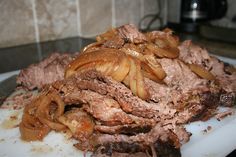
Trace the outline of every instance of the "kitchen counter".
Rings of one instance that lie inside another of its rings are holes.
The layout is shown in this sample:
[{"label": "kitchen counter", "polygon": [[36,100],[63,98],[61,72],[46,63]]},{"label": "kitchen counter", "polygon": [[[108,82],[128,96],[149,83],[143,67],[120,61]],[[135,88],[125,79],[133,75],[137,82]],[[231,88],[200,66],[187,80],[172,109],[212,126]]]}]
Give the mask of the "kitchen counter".
[{"label": "kitchen counter", "polygon": [[49,55],[54,52],[65,53],[72,53],[80,51],[80,49],[89,44],[95,41],[94,39],[89,39],[78,37],[72,37],[74,38],[69,38],[57,40],[38,43],[34,43],[30,44],[4,48],[0,48],[0,74],[9,72],[21,69],[26,67],[30,65],[31,64],[39,62],[41,60]]}]

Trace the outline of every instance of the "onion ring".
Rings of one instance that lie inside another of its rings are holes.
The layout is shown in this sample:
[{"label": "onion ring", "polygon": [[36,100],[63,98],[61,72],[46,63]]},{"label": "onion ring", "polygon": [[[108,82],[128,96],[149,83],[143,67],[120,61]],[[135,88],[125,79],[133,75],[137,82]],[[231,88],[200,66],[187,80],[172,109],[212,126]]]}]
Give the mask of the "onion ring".
[{"label": "onion ring", "polygon": [[50,132],[50,128],[46,125],[40,122],[39,120],[35,115],[36,110],[41,98],[39,96],[39,98],[34,100],[31,104],[26,105],[22,118],[22,120],[19,126],[19,128],[21,135],[21,139],[27,141],[32,141],[41,140]]},{"label": "onion ring", "polygon": [[[53,92],[54,93],[49,93],[45,95],[42,95],[42,98],[40,104],[37,109],[35,113],[40,122],[45,124],[49,126],[52,129],[59,131],[65,129],[65,126],[60,123],[57,122],[58,117],[60,117],[64,112],[64,107],[65,107],[64,103],[60,97],[60,96]],[[54,108],[51,107],[55,107],[55,104],[58,107]]]}]

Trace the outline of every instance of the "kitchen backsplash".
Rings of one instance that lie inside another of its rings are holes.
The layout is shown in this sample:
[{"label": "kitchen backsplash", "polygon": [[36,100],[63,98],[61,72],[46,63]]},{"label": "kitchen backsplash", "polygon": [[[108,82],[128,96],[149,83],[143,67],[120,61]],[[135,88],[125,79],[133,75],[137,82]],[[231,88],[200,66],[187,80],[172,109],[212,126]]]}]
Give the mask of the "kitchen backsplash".
[{"label": "kitchen backsplash", "polygon": [[[0,17],[0,48],[4,47],[8,47],[25,44],[52,40],[78,36],[85,37],[93,37],[100,33],[101,33],[110,28],[122,25],[128,23],[133,23],[138,26],[140,20],[147,14],[154,14],[158,12],[158,5],[157,0],[0,0],[0,7],[1,12]],[[149,22],[147,21],[143,21],[142,28]],[[154,25],[158,27],[160,23],[156,22]]]}]

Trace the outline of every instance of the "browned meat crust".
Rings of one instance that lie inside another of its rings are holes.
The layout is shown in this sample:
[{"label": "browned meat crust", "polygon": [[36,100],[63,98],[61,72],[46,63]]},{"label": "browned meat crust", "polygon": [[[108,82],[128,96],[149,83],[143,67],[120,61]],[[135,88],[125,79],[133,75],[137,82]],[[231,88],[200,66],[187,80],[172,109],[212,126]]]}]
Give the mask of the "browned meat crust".
[{"label": "browned meat crust", "polygon": [[54,53],[42,61],[40,63],[31,65],[27,68],[22,70],[21,71],[17,78],[17,83],[20,84],[26,88],[31,90],[35,88],[42,88],[45,84],[49,84],[55,82],[55,81],[64,79],[64,76],[65,68],[72,60],[73,56],[68,54],[64,54]]}]

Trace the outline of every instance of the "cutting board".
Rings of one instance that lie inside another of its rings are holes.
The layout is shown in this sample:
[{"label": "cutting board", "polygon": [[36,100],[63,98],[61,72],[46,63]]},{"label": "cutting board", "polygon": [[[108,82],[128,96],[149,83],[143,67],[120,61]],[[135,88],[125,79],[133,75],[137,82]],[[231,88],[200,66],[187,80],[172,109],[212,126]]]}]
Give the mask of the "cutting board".
[{"label": "cutting board", "polygon": [[[236,115],[235,113],[232,115],[227,117],[220,121],[219,121],[215,118],[211,118],[211,119],[205,122],[201,122],[201,121],[194,122],[185,126],[188,131],[192,133],[192,135],[189,142],[183,145],[181,149],[182,155],[184,157],[224,157],[234,150],[235,148],[236,150]],[[226,108],[220,108],[220,110],[224,110]]]},{"label": "cutting board", "polygon": [[[0,157],[13,157],[17,156],[32,157],[52,157],[50,156],[65,157],[69,156],[72,157],[79,157],[90,156],[90,153],[87,153],[80,151],[73,147],[73,145],[76,141],[69,139],[65,134],[59,133],[52,131],[43,141],[39,142],[25,142],[20,139],[20,133],[18,127],[15,127],[19,124],[22,114],[22,110],[17,110],[1,109],[0,112]],[[192,133],[192,135],[189,142],[183,145],[181,148],[182,157],[224,157],[231,152],[236,148],[236,115],[235,113],[232,115],[227,117],[220,121],[219,122],[216,118],[212,118],[204,123],[199,121],[186,125],[187,130]]]}]

